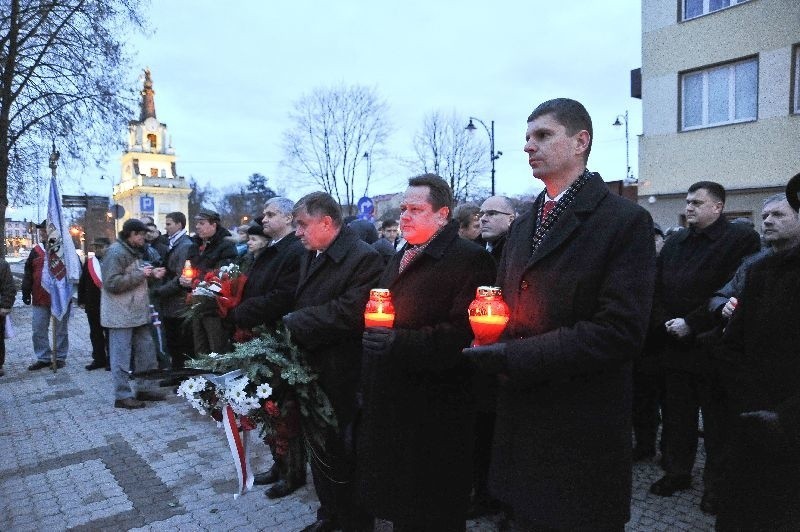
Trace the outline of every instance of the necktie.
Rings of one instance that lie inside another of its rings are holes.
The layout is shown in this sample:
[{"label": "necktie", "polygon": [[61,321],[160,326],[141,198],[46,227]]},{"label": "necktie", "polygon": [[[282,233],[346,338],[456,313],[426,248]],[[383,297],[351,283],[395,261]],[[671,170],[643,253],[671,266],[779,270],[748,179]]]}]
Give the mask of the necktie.
[{"label": "necktie", "polygon": [[550,212],[554,209],[557,204],[557,202],[552,200],[549,200],[544,203],[542,210],[542,217],[541,221],[542,221],[546,220]]},{"label": "necktie", "polygon": [[410,264],[419,253],[421,248],[416,246],[412,246],[405,250],[401,259],[399,267],[399,272],[402,273],[406,267]]}]

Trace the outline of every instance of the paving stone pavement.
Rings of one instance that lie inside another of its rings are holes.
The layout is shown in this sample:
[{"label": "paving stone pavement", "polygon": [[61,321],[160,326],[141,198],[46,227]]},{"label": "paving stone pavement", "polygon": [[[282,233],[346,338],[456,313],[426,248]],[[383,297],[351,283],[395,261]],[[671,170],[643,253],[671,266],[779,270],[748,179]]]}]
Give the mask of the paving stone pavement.
[{"label": "paving stone pavement", "polygon": [[[267,499],[260,488],[234,500],[232,494],[238,484],[224,434],[209,418],[201,416],[180,397],[171,395],[166,402],[152,403],[140,410],[114,409],[110,373],[101,370],[85,371],[91,352],[85,313],[74,306],[70,320],[70,349],[66,367],[54,373],[50,370],[26,371],[33,358],[30,336],[30,308],[21,304],[19,298],[12,313],[17,335],[7,341],[6,375],[0,378],[0,529],[7,531],[109,530],[162,531],[296,531],[313,522],[318,505],[309,473],[309,484],[290,496],[274,501]],[[701,513],[698,506],[703,488],[696,468],[693,488],[669,498],[654,497],[646,490],[661,474],[653,461],[635,465],[632,515],[626,531],[677,530],[712,531],[714,519]],[[252,446],[251,463],[255,471],[265,471],[272,463],[268,448],[259,442]],[[469,531],[495,531],[499,517],[468,522]],[[377,521],[376,530],[390,532],[391,524]]]}]

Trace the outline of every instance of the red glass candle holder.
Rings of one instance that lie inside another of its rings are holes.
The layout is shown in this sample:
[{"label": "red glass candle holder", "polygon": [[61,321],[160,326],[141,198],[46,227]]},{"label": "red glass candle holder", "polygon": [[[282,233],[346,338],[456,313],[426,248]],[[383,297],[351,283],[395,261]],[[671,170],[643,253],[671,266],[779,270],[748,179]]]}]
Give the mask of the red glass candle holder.
[{"label": "red glass candle holder", "polygon": [[498,287],[482,286],[477,288],[476,297],[468,308],[469,319],[474,335],[474,346],[491,344],[496,342],[500,337],[509,321],[510,313],[509,308],[502,297],[502,290]]},{"label": "red glass candle holder", "polygon": [[364,314],[365,323],[365,327],[385,327],[392,328],[394,323],[395,313],[394,307],[391,300],[391,292],[387,289],[372,289],[370,292],[370,298],[367,303]]}]

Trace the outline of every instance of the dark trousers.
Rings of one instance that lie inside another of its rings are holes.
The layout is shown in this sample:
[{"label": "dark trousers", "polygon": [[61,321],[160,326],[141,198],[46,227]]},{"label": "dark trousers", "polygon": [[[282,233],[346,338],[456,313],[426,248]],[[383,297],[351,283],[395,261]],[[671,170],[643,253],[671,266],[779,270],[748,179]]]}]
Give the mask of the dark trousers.
[{"label": "dark trousers", "polygon": [[6,351],[5,346],[5,317],[0,317],[0,368],[2,368],[4,364]]},{"label": "dark trousers", "polygon": [[345,532],[372,531],[374,527],[374,518],[369,515],[356,503],[355,458],[351,448],[340,435],[330,434],[326,440],[326,448],[324,452],[312,445],[309,450],[309,459],[315,488],[320,504],[317,514],[318,520],[327,520]]},{"label": "dark trousers", "polygon": [[774,439],[746,430],[738,421],[732,430],[729,445],[731,452],[725,464],[724,481],[720,490],[716,531],[800,531],[800,452],[789,438]]},{"label": "dark trousers", "polygon": [[108,364],[108,332],[106,328],[102,327],[100,317],[100,309],[86,306],[85,310],[90,331],[90,339],[92,346],[92,359],[95,364],[104,366]]},{"label": "dark trousers", "polygon": [[633,393],[633,415],[632,420],[636,447],[651,450],[655,453],[658,427],[661,422],[660,409],[663,394],[664,382],[663,374],[643,371],[634,368]]},{"label": "dark trousers", "polygon": [[706,491],[717,489],[719,485],[725,444],[727,439],[728,411],[724,392],[710,376],[677,371],[668,370],[665,379],[665,391],[663,415],[664,426],[662,434],[664,458],[664,468],[667,475],[690,475],[694,464],[698,439],[698,407],[703,411],[704,443],[706,454],[704,477]]},{"label": "dark trousers", "polygon": [[166,348],[171,360],[171,366],[173,370],[183,369],[187,357],[191,359],[194,355],[194,347],[192,335],[191,326],[185,324],[184,318],[166,317],[161,318],[165,338]]},{"label": "dark trousers", "polygon": [[490,464],[493,437],[496,418],[496,412],[477,412],[475,423],[475,445],[473,453],[473,499],[477,502],[487,502],[489,499],[488,488],[488,476]]}]

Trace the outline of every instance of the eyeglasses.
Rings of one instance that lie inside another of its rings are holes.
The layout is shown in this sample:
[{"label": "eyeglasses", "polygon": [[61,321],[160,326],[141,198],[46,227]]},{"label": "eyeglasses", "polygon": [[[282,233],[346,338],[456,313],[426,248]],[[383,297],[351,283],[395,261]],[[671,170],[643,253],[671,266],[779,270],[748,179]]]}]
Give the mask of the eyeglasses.
[{"label": "eyeglasses", "polygon": [[479,218],[484,216],[493,217],[500,214],[505,215],[512,215],[512,213],[510,213],[494,210],[489,210],[485,211],[479,211],[477,214]]}]

